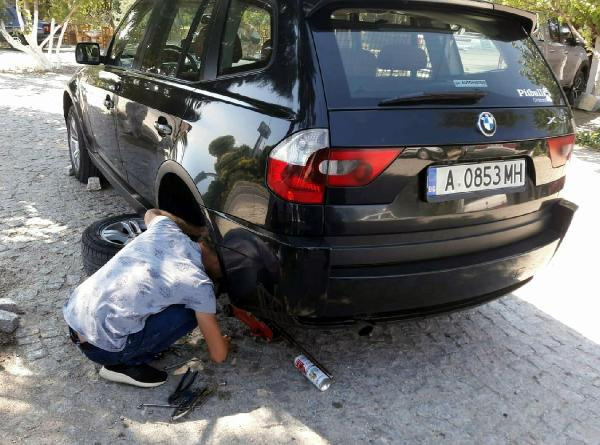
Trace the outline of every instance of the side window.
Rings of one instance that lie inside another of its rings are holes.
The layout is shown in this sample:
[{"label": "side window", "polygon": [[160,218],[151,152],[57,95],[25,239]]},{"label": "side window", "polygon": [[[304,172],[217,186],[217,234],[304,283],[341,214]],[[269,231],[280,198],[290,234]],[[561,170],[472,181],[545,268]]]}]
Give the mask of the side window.
[{"label": "side window", "polygon": [[154,41],[144,57],[141,69],[154,73],[172,77],[178,77],[185,80],[195,81],[200,79],[200,72],[205,46],[213,19],[213,13],[215,6],[216,0],[178,0],[175,4],[165,8],[157,25],[157,37]]},{"label": "side window", "polygon": [[273,37],[273,13],[268,5],[248,0],[231,0],[228,12],[220,50],[219,67],[219,75],[251,70],[266,66],[271,58]]},{"label": "side window", "polygon": [[141,43],[143,40],[147,29],[154,3],[150,0],[138,2],[136,5],[123,20],[114,38],[109,57],[108,64],[119,66],[126,68],[132,68]]},{"label": "side window", "polygon": [[558,43],[560,43],[560,27],[558,22],[556,19],[552,19],[548,21],[548,34],[551,41]]}]

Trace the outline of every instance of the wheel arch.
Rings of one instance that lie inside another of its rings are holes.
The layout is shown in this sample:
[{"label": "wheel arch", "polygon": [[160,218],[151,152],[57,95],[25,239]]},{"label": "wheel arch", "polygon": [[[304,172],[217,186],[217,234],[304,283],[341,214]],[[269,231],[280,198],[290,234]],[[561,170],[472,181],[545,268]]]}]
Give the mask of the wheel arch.
[{"label": "wheel arch", "polygon": [[64,91],[63,96],[63,114],[66,120],[69,109],[73,106],[74,103],[68,91]]},{"label": "wheel arch", "polygon": [[157,174],[154,187],[155,193],[154,200],[158,208],[168,211],[192,223],[199,225],[205,225],[211,230],[213,225],[209,213],[206,208],[200,193],[189,174],[180,164],[172,160],[166,160],[160,167]]}]

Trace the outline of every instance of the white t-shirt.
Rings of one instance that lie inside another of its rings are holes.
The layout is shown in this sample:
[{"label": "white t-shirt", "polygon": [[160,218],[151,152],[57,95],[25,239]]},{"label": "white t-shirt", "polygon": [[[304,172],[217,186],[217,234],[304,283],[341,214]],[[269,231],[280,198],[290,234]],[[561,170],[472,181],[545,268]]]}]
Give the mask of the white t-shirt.
[{"label": "white t-shirt", "polygon": [[148,317],[161,311],[171,305],[181,304],[197,312],[216,313],[216,301],[212,282],[205,273],[199,245],[191,240],[172,220],[164,216],[157,216],[151,222],[147,230],[117,253],[111,260],[74,290],[63,309],[64,318],[71,328],[85,337],[89,343],[103,350],[114,352],[121,351],[125,346],[127,336],[142,330]]}]

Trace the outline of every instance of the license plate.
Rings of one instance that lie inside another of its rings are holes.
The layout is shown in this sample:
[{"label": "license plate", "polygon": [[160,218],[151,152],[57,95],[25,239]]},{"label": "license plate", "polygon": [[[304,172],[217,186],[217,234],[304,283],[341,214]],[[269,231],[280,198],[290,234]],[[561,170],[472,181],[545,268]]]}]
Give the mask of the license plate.
[{"label": "license plate", "polygon": [[473,197],[483,195],[487,195],[504,192],[517,192],[525,189],[526,182],[526,164],[524,159],[518,159],[507,161],[500,161],[466,164],[461,164],[450,166],[433,166],[428,168],[427,175],[427,201],[444,201],[453,199]]}]

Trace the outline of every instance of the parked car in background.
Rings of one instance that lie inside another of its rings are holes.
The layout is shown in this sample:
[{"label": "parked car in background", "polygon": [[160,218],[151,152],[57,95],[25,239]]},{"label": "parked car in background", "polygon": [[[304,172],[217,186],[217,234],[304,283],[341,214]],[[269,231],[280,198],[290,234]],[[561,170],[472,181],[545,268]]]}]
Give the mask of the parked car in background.
[{"label": "parked car in background", "polygon": [[[22,34],[15,7],[6,7],[2,16],[8,33],[12,36],[19,39],[23,45],[27,43]],[[40,43],[48,37],[50,33],[50,23],[39,19],[38,24],[37,42]],[[2,39],[1,35],[0,39]]]},{"label": "parked car in background", "polygon": [[560,22],[556,19],[551,19],[540,24],[535,40],[559,82],[566,92],[570,104],[574,105],[581,94],[585,92],[590,66],[589,57],[585,48],[585,44],[577,38],[568,24]]},{"label": "parked car in background", "polygon": [[[567,230],[577,206],[560,198],[568,161],[575,142],[573,115],[562,90],[530,35],[537,19],[533,14],[489,2],[466,0],[402,0],[386,2],[327,0],[139,0],[122,21],[104,57],[95,43],[80,43],[76,50],[77,61],[86,65],[68,83],[63,100],[73,174],[82,182],[100,173],[139,210],[158,206],[194,223],[206,225],[218,250],[231,303],[264,318],[315,325],[418,317],[484,303],[522,286],[553,257]],[[120,246],[144,229],[133,218],[129,221],[112,220],[97,227],[97,237]]]}]

